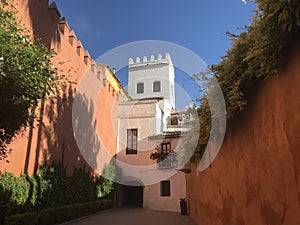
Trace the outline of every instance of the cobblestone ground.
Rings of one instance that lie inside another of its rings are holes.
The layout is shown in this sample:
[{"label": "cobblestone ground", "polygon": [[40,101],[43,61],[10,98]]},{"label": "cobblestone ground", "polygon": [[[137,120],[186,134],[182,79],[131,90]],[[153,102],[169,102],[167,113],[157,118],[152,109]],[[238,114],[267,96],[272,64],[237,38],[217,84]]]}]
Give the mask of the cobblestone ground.
[{"label": "cobblestone ground", "polygon": [[106,210],[96,214],[83,218],[68,222],[60,225],[196,225],[189,216],[184,216],[178,213],[155,211],[139,208],[113,208],[115,209]]}]

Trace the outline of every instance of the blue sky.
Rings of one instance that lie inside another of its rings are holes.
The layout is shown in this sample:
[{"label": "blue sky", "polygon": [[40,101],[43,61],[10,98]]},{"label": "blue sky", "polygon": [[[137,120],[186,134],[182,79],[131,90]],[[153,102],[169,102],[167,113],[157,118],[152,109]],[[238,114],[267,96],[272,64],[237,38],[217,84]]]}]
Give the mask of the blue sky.
[{"label": "blue sky", "polygon": [[[91,0],[86,1],[78,0],[57,0],[56,3],[61,13],[67,20],[71,28],[75,30],[77,36],[94,59],[96,59],[103,54],[111,49],[123,44],[135,41],[146,40],[159,40],[173,42],[189,49],[198,55],[209,65],[217,64],[230,46],[226,31],[238,33],[238,28],[251,23],[249,19],[255,14],[251,11],[257,6],[253,3],[243,4],[242,0],[190,0],[186,1],[178,0]],[[198,93],[191,82],[189,92],[193,99]],[[124,84],[127,79],[123,72],[119,72],[120,79]],[[177,79],[185,80],[188,78],[182,73],[178,72]]]}]

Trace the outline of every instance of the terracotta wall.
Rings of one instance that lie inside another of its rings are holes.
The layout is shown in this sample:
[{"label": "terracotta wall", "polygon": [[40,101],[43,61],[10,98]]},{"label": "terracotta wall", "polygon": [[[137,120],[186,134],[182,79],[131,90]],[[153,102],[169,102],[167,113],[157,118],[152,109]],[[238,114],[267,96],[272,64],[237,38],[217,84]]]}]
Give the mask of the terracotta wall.
[{"label": "terracotta wall", "polygon": [[[77,84],[67,85],[65,92],[61,94],[60,98],[53,101],[41,102],[40,106],[36,111],[39,120],[35,121],[34,128],[28,127],[24,133],[15,139],[11,145],[13,151],[9,158],[10,163],[0,162],[0,170],[5,170],[18,175],[23,172],[31,173],[38,169],[45,158],[49,162],[54,161],[63,163],[70,173],[74,167],[84,166],[89,167],[83,158],[78,148],[75,140],[73,136],[72,119],[72,106]],[[48,5],[49,0],[22,0],[15,1],[18,11],[18,16],[24,26],[44,43],[47,47],[55,50],[57,54],[53,60],[54,66],[58,68],[59,73],[66,75],[69,80],[78,82],[86,70],[90,69],[94,62],[75,35],[74,31],[70,30],[69,26],[66,20],[62,19],[60,14],[55,4]],[[101,97],[97,102],[96,109],[92,111],[88,106],[86,114],[92,117],[95,111],[100,118],[98,119],[97,130],[106,130],[104,139],[100,136],[101,145],[108,146],[110,153],[115,151],[116,135],[112,129],[105,129],[108,122],[117,121],[117,107],[113,107],[118,96],[113,94],[108,88],[102,88]],[[100,81],[105,76],[103,72],[99,73],[95,70],[91,75],[100,76]],[[94,138],[88,132],[87,134],[88,138]],[[80,119],[84,121],[85,117]],[[105,124],[101,123],[105,120]]]},{"label": "terracotta wall", "polygon": [[152,185],[146,186],[144,187],[143,206],[145,208],[153,210],[173,212],[180,212],[180,199],[182,198],[186,198],[186,184],[185,177],[184,173],[180,172],[178,172],[173,176],[168,179],[166,179],[170,181],[170,192],[171,190],[170,196],[165,196],[163,197],[159,194],[161,194],[161,186],[160,182]]},{"label": "terracotta wall", "polygon": [[299,88],[300,84],[300,51],[293,57],[287,69],[279,74],[271,77],[267,80],[261,82],[245,111],[239,114],[233,121],[229,121],[224,143],[216,159],[206,171],[199,173],[194,166],[191,174],[187,175],[187,193],[190,213],[196,224],[217,225],[277,225],[281,224],[288,225],[300,224],[300,102]]}]

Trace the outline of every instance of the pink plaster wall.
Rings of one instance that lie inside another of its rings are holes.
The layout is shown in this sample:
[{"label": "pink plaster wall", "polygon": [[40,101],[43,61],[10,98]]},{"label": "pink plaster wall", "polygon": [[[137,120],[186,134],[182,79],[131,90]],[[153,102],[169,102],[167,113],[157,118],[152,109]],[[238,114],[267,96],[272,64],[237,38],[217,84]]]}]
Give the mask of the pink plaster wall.
[{"label": "pink plaster wall", "polygon": [[[89,168],[82,156],[73,137],[72,118],[72,110],[73,98],[76,91],[77,84],[67,85],[66,91],[62,94],[60,99],[53,102],[49,101],[42,103],[36,112],[42,123],[35,121],[34,128],[28,127],[24,133],[16,138],[10,146],[13,150],[12,154],[8,158],[11,163],[0,162],[0,170],[4,170],[18,175],[23,172],[33,173],[42,163],[45,158],[49,162],[55,161],[63,163],[67,168],[68,172],[72,172],[74,167],[85,166]],[[69,80],[78,82],[84,73],[94,62],[70,28],[66,20],[61,19],[60,14],[55,4],[48,5],[49,0],[21,0],[15,1],[18,11],[18,17],[22,25],[38,38],[49,48],[54,49],[56,54],[53,60],[54,66],[58,68],[59,73],[66,75]],[[116,135],[110,124],[117,120],[117,107],[112,107],[119,97],[104,87],[101,97],[97,102],[96,110],[98,118],[97,130],[105,130],[105,133],[100,133],[101,144],[107,146],[108,150],[112,153],[116,151]],[[97,70],[92,74],[97,76]],[[86,113],[91,114],[88,108]],[[101,76],[104,76],[102,72]]]},{"label": "pink plaster wall", "polygon": [[198,172],[194,166],[191,174],[187,175],[187,193],[191,216],[197,224],[216,225],[293,225],[300,224],[300,102],[299,88],[300,84],[300,50],[293,57],[287,69],[279,74],[272,76],[268,80],[260,82],[245,111],[236,116],[233,121],[229,121],[224,142],[217,157],[210,167],[203,172]]}]

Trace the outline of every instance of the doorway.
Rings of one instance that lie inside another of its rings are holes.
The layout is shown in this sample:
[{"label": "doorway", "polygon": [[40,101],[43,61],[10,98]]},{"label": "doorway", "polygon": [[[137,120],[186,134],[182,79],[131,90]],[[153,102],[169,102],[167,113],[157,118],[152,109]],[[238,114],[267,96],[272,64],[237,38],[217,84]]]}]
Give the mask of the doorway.
[{"label": "doorway", "polygon": [[129,181],[131,182],[126,182],[126,185],[120,185],[118,193],[118,205],[122,207],[143,207],[143,188],[144,188],[139,182],[133,181]]}]

